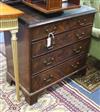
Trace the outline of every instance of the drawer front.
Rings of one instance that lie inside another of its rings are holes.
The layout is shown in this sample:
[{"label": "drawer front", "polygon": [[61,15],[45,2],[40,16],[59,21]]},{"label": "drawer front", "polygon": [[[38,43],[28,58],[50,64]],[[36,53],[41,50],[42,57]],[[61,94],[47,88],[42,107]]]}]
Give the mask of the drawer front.
[{"label": "drawer front", "polygon": [[76,42],[89,37],[90,36],[92,27],[90,26],[86,27],[84,27],[80,29],[68,32],[62,33],[58,35],[55,35],[55,39],[54,37],[51,41],[53,42],[51,42],[51,46],[49,47],[47,47],[47,43],[48,45],[47,41],[48,41],[46,37],[45,39],[35,42],[32,43],[32,56],[35,56],[33,57],[38,56],[40,56],[38,55],[44,54],[51,51],[62,47],[66,45],[68,45],[72,43]]},{"label": "drawer front", "polygon": [[74,29],[88,25],[93,24],[93,19],[94,15],[92,14],[90,15],[86,15],[82,16],[69,19],[57,22],[44,25],[37,27],[32,28],[31,27],[30,34],[32,41],[35,41],[39,39],[42,39],[48,36],[48,34],[52,32],[52,33],[57,34],[65,31],[69,31],[73,29]]},{"label": "drawer front", "polygon": [[32,41],[39,40],[37,39],[42,39],[48,36],[49,33],[52,32],[55,34],[57,34],[61,32],[65,32],[64,31],[63,21],[59,22],[58,22],[47,24],[42,26],[36,27],[31,29],[31,34],[30,32],[32,40]]},{"label": "drawer front", "polygon": [[33,77],[32,78],[32,92],[33,92],[42,88],[46,86],[55,82],[56,81],[57,81],[62,78],[75,71],[84,66],[86,62],[86,55],[82,55],[81,57],[79,56],[80,57],[75,57],[75,58],[68,60],[70,61],[65,61],[64,63],[53,68],[46,71],[42,72],[39,74]]},{"label": "drawer front", "polygon": [[94,14],[90,14],[88,15],[84,15],[79,17],[73,18],[69,20],[69,25],[68,27],[68,22],[66,21],[64,26],[66,31],[67,30],[69,29],[70,30],[75,28],[79,28],[84,26],[91,25],[93,24]]},{"label": "drawer front", "polygon": [[60,63],[69,57],[70,57],[77,54],[85,52],[88,52],[89,44],[90,40],[88,39],[85,40],[81,42],[79,42],[75,44],[68,46],[64,47],[60,49],[45,55],[35,58],[33,58],[32,69],[32,73],[34,74],[41,71],[45,70],[53,66],[58,64],[59,63]]}]

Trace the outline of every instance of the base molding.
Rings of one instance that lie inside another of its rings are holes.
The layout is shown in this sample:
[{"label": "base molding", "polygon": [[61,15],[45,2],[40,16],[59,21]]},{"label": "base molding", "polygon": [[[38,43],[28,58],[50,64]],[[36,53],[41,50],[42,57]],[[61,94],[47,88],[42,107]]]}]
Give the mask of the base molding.
[{"label": "base molding", "polygon": [[[51,85],[50,85],[45,88],[43,88],[35,92],[31,93],[29,93],[20,83],[20,88],[22,92],[25,97],[25,101],[29,104],[31,105],[37,102],[37,100],[43,93],[43,92],[47,90],[47,88],[48,88],[53,85],[59,82],[67,77],[77,73],[78,75],[81,71],[83,74],[83,76],[86,72],[86,66],[85,66],[80,69],[62,78],[62,79],[55,82]],[[10,85],[15,84],[15,80],[13,76],[8,72],[7,71],[7,76],[6,77],[7,81]]]}]

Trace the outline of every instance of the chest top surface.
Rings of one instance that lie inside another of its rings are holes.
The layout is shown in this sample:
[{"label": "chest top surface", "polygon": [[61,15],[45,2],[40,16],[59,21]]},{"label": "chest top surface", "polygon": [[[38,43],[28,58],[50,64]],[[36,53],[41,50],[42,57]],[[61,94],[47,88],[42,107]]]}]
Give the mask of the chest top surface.
[{"label": "chest top surface", "polygon": [[22,3],[17,4],[19,5],[15,4],[13,5],[14,7],[23,11],[24,13],[25,14],[21,16],[20,19],[28,25],[30,26],[28,27],[33,27],[45,24],[54,22],[59,21],[66,19],[68,19],[79,16],[88,14],[95,13],[95,9],[87,6],[82,6],[79,8],[71,10],[66,11],[68,10],[66,10],[61,13],[58,14],[58,13],[53,14],[49,15],[44,14],[35,10],[30,7],[29,7]]}]

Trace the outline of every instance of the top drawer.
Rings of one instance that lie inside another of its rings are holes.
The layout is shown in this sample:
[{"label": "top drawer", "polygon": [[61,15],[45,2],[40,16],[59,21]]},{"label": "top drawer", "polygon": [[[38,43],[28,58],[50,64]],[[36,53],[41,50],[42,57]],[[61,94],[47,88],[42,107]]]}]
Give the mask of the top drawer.
[{"label": "top drawer", "polygon": [[69,19],[65,20],[52,23],[44,25],[39,26],[37,27],[31,28],[30,33],[31,38],[34,42],[35,41],[39,39],[42,39],[48,36],[49,33],[52,32],[55,34],[61,33],[62,32],[71,30],[77,28],[92,24],[93,24],[93,19],[94,15],[92,14],[88,14],[90,15],[87,15],[76,17]]}]

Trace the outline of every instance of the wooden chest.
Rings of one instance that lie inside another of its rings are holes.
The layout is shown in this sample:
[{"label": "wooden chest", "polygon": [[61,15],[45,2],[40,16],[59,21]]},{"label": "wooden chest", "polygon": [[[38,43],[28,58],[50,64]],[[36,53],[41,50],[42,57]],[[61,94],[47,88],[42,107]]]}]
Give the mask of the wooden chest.
[{"label": "wooden chest", "polygon": [[[20,86],[25,96],[25,100],[30,104],[32,104],[37,101],[37,99],[41,94],[44,90],[56,83],[57,83],[67,77],[76,73],[80,72],[84,75],[86,71],[86,62],[90,44],[90,36],[93,23],[93,21],[95,10],[91,8],[84,6],[78,9],[74,10],[64,11],[64,13],[58,14],[49,15],[45,15],[34,10],[21,3],[17,4],[11,4],[15,7],[25,12],[23,16],[19,18],[19,31],[17,35],[18,39],[19,66],[20,76]],[[14,77],[12,59],[11,43],[10,39],[12,35],[8,32],[6,32],[5,35],[5,40],[7,59],[7,65],[8,69],[7,74],[7,80],[10,84],[13,79],[14,82]]]}]

